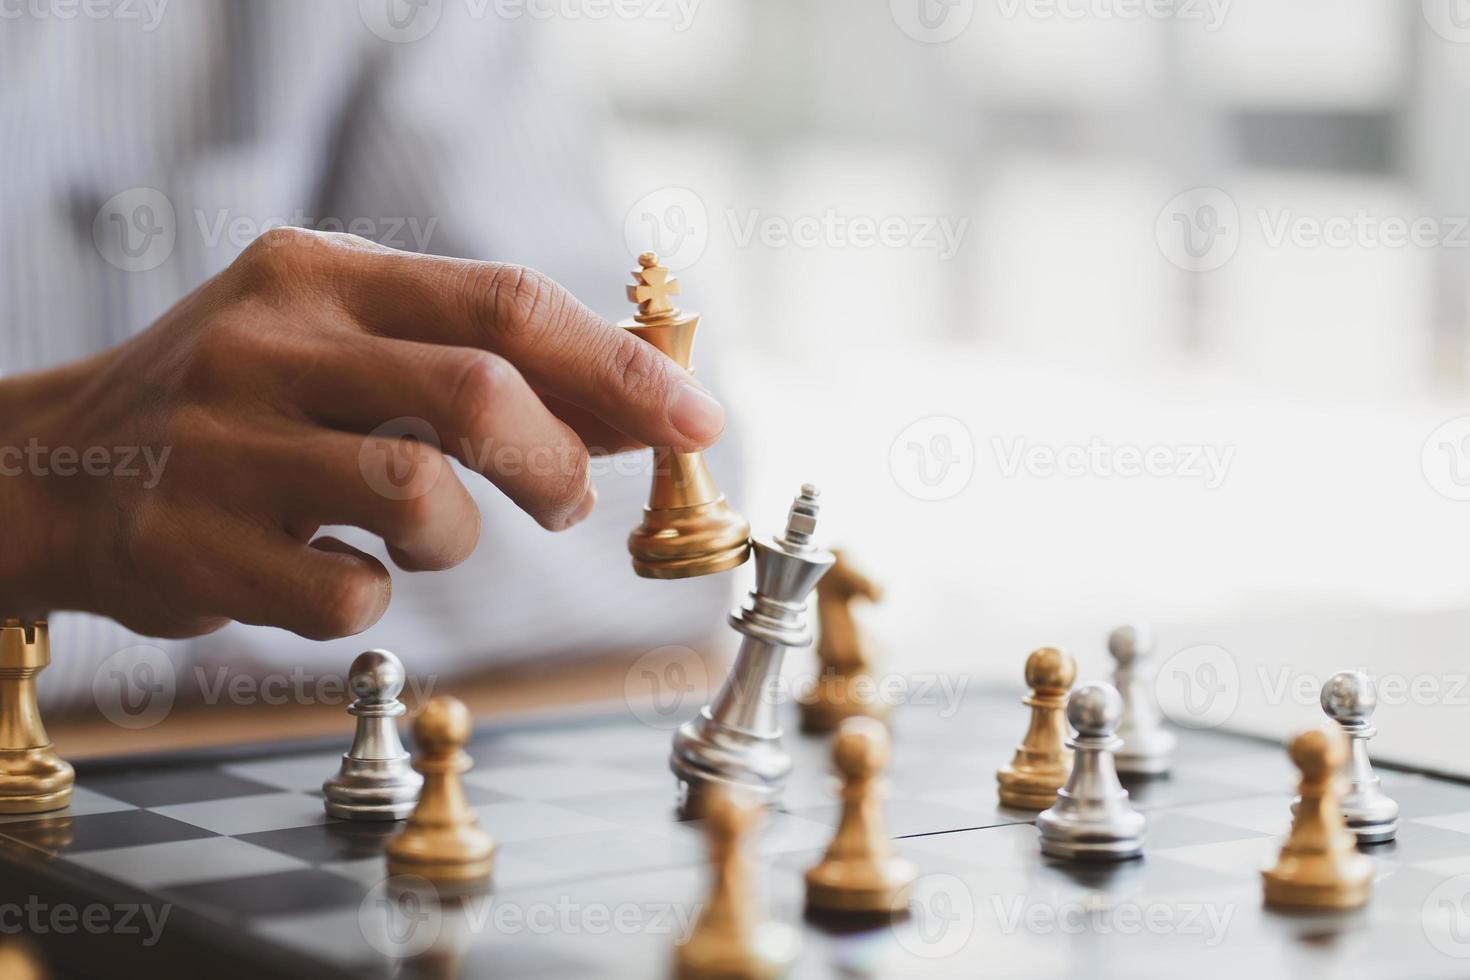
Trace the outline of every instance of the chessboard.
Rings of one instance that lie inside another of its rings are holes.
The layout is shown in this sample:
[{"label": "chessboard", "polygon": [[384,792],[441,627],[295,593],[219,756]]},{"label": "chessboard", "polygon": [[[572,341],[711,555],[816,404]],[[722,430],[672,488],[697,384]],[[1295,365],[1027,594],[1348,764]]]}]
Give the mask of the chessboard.
[{"label": "chessboard", "polygon": [[[491,888],[445,914],[385,886],[384,843],[399,825],[337,821],[324,816],[320,785],[336,768],[344,745],[298,744],[82,763],[72,806],[53,815],[0,817],[0,862],[5,882],[0,927],[26,934],[55,977],[196,976],[305,978],[416,976],[576,978],[664,976],[707,891],[705,841],[697,823],[679,821],[667,761],[672,724],[621,704],[603,713],[484,727],[469,746],[476,767],[463,777],[471,806],[499,844]],[[895,712],[887,829],[921,872],[902,919],[856,932],[804,920],[802,872],[820,857],[836,820],[827,740],[786,730],[796,767],[779,808],[767,815],[753,851],[768,916],[797,929],[802,942],[793,977],[1179,977],[1401,976],[1464,977],[1470,965],[1470,784],[1386,767],[1379,774],[1404,813],[1396,842],[1367,848],[1377,873],[1369,905],[1351,913],[1281,913],[1263,907],[1260,870],[1273,862],[1287,826],[1295,772],[1280,745],[1217,731],[1182,731],[1172,776],[1129,785],[1150,824],[1144,857],[1113,865],[1044,860],[1029,814],[999,806],[994,781],[1027,723],[1017,692],[971,689],[945,710],[908,704]]]}]

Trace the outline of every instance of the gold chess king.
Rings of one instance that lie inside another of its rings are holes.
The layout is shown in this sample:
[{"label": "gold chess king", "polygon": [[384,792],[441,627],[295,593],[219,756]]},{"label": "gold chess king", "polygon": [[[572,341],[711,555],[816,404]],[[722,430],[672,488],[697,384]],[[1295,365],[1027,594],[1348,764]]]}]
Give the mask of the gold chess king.
[{"label": "gold chess king", "polygon": [[[631,533],[628,544],[636,573],[644,577],[662,579],[686,578],[723,571],[743,564],[750,554],[748,521],[732,509],[712,478],[701,453],[682,453],[666,448],[654,448],[654,481],[641,525]],[[629,300],[637,304],[638,313],[618,324],[688,369],[699,314],[684,312],[672,305],[669,297],[679,293],[679,283],[650,251],[639,256],[640,269],[633,271],[634,283],[626,287]]]}]

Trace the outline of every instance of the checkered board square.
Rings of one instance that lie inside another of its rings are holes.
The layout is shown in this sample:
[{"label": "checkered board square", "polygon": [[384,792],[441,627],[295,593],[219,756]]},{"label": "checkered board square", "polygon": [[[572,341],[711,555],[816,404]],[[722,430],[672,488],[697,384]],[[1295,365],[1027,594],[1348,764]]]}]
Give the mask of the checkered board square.
[{"label": "checkered board square", "polygon": [[[342,746],[302,745],[82,765],[72,807],[52,815],[0,817],[0,915],[12,906],[58,907],[134,907],[135,928],[63,935],[43,927],[32,938],[66,976],[194,975],[205,962],[212,976],[363,977],[410,975],[565,978],[666,976],[672,950],[705,898],[704,844],[698,824],[679,821],[666,762],[670,733],[621,712],[481,731],[469,748],[477,766],[464,778],[469,801],[499,844],[490,893],[426,911],[385,886],[384,845],[399,825],[329,820],[322,811],[320,782],[336,770]],[[801,874],[821,855],[837,816],[825,741],[793,733],[787,738],[797,766],[782,806],[768,816],[753,847],[766,910],[802,934],[794,977],[1088,977],[1300,977],[1464,977],[1470,967],[1470,786],[1429,775],[1379,770],[1404,812],[1397,841],[1367,849],[1378,871],[1367,908],[1345,914],[1284,914],[1262,907],[1259,871],[1273,861],[1289,823],[1294,774],[1280,746],[1215,731],[1181,731],[1173,775],[1128,786],[1150,823],[1145,858],[1117,865],[1065,864],[1040,857],[1031,814],[1000,807],[993,777],[1027,723],[1015,696],[971,690],[952,718],[912,706],[898,711],[886,814],[889,830],[920,870],[905,920],[864,931],[835,930],[803,919]]]}]

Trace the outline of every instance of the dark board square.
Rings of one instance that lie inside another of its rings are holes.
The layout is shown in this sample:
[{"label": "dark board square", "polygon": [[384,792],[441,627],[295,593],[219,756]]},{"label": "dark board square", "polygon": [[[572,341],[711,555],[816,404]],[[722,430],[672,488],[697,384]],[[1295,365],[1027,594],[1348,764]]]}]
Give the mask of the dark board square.
[{"label": "dark board square", "polygon": [[71,817],[46,818],[3,825],[3,835],[27,844],[63,853],[75,853],[113,848],[162,843],[219,836],[213,832],[145,810],[124,810],[112,812]]},{"label": "dark board square", "polygon": [[164,897],[188,907],[196,907],[200,902],[230,916],[254,918],[359,905],[367,891],[360,883],[316,869],[302,869],[284,872],[200,883],[169,888],[164,891]]},{"label": "dark board square", "polygon": [[143,807],[153,807],[275,792],[280,789],[214,769],[191,768],[160,772],[133,770],[88,778],[87,785],[89,789],[119,800]]},{"label": "dark board square", "polygon": [[381,856],[387,840],[402,829],[401,823],[395,821],[365,822],[330,820],[322,824],[240,835],[237,839],[317,864]]}]

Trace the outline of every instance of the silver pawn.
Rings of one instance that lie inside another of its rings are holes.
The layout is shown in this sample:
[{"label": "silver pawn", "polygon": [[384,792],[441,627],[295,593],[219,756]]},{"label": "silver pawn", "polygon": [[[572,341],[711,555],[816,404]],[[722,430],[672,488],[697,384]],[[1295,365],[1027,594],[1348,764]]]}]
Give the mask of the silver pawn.
[{"label": "silver pawn", "polygon": [[357,719],[354,741],[342,760],[339,772],[323,783],[324,803],[327,815],[343,819],[367,821],[399,820],[408,816],[417,802],[424,777],[410,767],[410,757],[402,745],[395,722],[407,709],[398,699],[405,684],[405,672],[401,661],[388,650],[370,650],[356,657],[349,670],[349,686],[356,699],[347,710]]},{"label": "silver pawn", "polygon": [[1371,765],[1366,744],[1377,732],[1369,720],[1376,706],[1376,693],[1372,679],[1364,672],[1349,670],[1335,673],[1323,686],[1319,700],[1324,712],[1341,727],[1350,740],[1350,754],[1343,773],[1348,785],[1340,801],[1341,809],[1349,827],[1361,843],[1378,843],[1392,840],[1396,835],[1399,805],[1384,793]]},{"label": "silver pawn", "polygon": [[1113,734],[1123,714],[1123,699],[1111,685],[1093,682],[1076,689],[1067,700],[1067,717],[1077,734],[1066,743],[1074,750],[1073,768],[1064,788],[1059,791],[1057,803],[1036,818],[1042,852],[1048,856],[1065,859],[1118,860],[1140,857],[1147,819],[1132,807],[1128,794],[1118,779],[1112,756],[1120,741]]},{"label": "silver pawn", "polygon": [[1116,769],[1120,774],[1148,776],[1168,773],[1177,740],[1174,734],[1163,727],[1161,716],[1153,697],[1151,669],[1148,662],[1153,652],[1153,639],[1149,627],[1142,625],[1125,625],[1113,630],[1108,639],[1108,649],[1115,662],[1114,684],[1123,698],[1123,715],[1116,733],[1122,744],[1115,754]]},{"label": "silver pawn", "polygon": [[817,548],[812,541],[819,509],[819,489],[806,483],[792,505],[783,535],[752,541],[756,583],[744,605],[729,612],[728,624],[743,635],[737,658],[719,694],[692,719],[681,726],[674,736],[670,765],[679,782],[683,798],[681,808],[687,817],[702,814],[705,793],[712,785],[733,788],[760,803],[769,804],[778,799],[793,763],[781,744],[782,730],[773,693],[786,648],[810,646],[814,638],[804,616],[808,595],[835,560],[831,552]]}]

